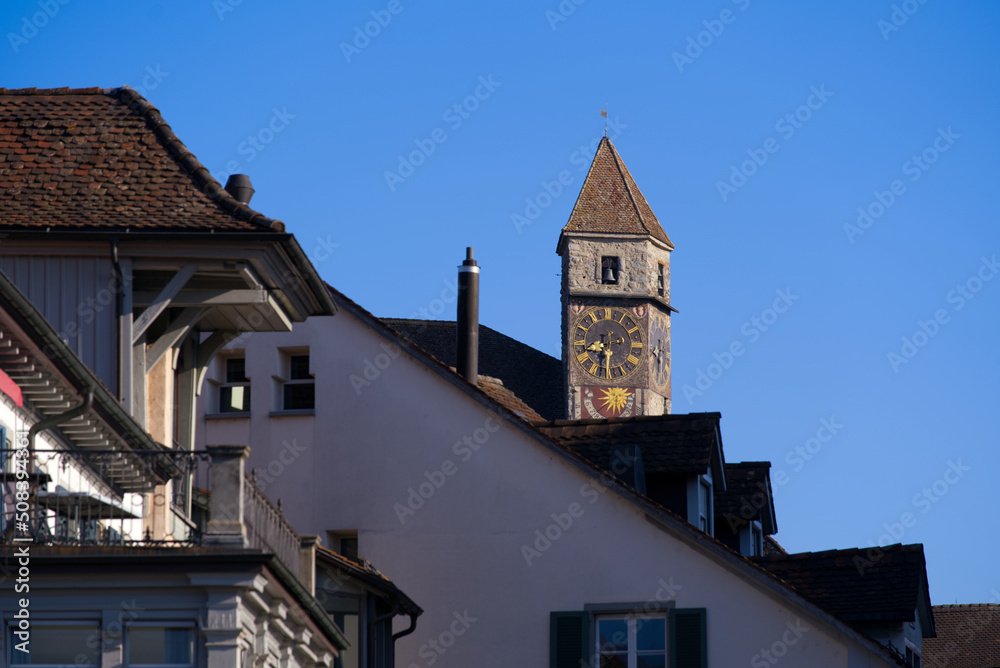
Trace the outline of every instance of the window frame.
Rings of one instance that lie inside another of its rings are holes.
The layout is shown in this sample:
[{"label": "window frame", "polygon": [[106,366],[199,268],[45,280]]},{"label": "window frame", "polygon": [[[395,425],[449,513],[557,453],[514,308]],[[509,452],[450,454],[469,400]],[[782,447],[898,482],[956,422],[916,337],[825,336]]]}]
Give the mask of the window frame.
[{"label": "window frame", "polygon": [[[305,346],[278,348],[279,356],[277,362],[278,367],[277,374],[272,377],[274,381],[274,389],[272,397],[272,416],[315,415],[316,397],[315,393],[316,377],[313,371],[313,358],[309,347]],[[312,407],[306,408],[286,408],[286,387],[294,385],[309,385],[313,387]],[[308,370],[305,378],[292,378],[293,358],[306,357]]]},{"label": "window frame", "polygon": [[[221,381],[218,387],[218,413],[222,415],[233,416],[249,415],[251,411],[252,390],[251,379],[247,374],[245,353],[241,352],[237,354],[227,355],[221,358]],[[226,389],[231,389],[238,387],[245,388],[244,408],[240,410],[225,408],[223,401],[223,394]],[[243,381],[229,381],[229,363],[235,360],[243,360]]]},{"label": "window frame", "polygon": [[[15,645],[20,643],[13,633],[18,629],[17,620],[7,618],[5,626],[5,635],[4,640],[6,644],[5,659],[8,666],[24,666],[34,668],[62,668],[68,664],[79,668],[100,668],[102,660],[99,641],[96,648],[87,647],[94,650],[96,663],[78,663],[74,660],[67,663],[15,663]],[[43,628],[47,626],[78,626],[83,628],[92,629],[92,634],[96,634],[96,638],[101,639],[102,623],[100,619],[86,618],[37,618],[33,615],[31,621],[31,644],[35,642],[34,632],[39,628]]]},{"label": "window frame", "polygon": [[591,649],[596,660],[596,665],[600,665],[602,653],[600,633],[600,621],[609,621],[624,620],[627,624],[626,664],[627,668],[637,668],[639,652],[637,641],[639,622],[643,619],[662,619],[664,625],[662,657],[665,665],[669,665],[669,639],[670,633],[669,614],[667,610],[651,612],[633,610],[629,612],[607,612],[594,614],[592,624],[594,628]]},{"label": "window frame", "polygon": [[[157,620],[132,621],[125,626],[121,644],[122,668],[140,667],[145,668],[195,668],[198,662],[198,637],[195,624],[187,620],[155,619]],[[189,630],[191,634],[191,663],[135,663],[131,661],[130,653],[131,631],[136,628],[173,628]]]}]

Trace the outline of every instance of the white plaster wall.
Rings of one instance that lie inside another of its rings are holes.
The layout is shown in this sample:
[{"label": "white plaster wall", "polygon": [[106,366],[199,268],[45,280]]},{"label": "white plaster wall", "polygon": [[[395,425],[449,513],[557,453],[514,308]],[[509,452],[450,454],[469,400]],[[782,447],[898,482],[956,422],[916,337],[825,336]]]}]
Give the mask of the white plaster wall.
[{"label": "white plaster wall", "polygon": [[[866,655],[854,642],[806,617],[785,600],[765,592],[655,526],[637,508],[599,487],[588,477],[508,424],[489,434],[496,421],[486,408],[397,350],[345,310],[333,318],[312,318],[287,335],[253,334],[236,345],[245,347],[252,381],[265,372],[279,345],[310,345],[319,406],[314,417],[268,418],[267,393],[254,389],[251,419],[204,420],[198,432],[200,444],[251,441],[250,465],[277,475],[262,482],[272,499],[282,498],[286,515],[299,532],[324,535],[327,530],[359,529],[359,552],[425,609],[415,633],[398,641],[396,666],[548,666],[549,612],[582,609],[585,604],[655,600],[665,583],[675,585],[677,606],[708,608],[709,666],[750,665],[757,653],[780,642],[796,619],[810,629],[786,648],[781,666],[847,666],[849,651]],[[413,515],[397,513],[429,477],[440,481]],[[522,550],[547,529],[558,538],[528,564]],[[576,518],[565,528],[551,528],[554,513],[566,524],[566,514],[575,509]],[[474,453],[463,444],[466,438],[482,443]],[[442,654],[430,644],[453,640]],[[466,612],[475,622],[457,622]],[[294,456],[284,442],[296,443]]]}]

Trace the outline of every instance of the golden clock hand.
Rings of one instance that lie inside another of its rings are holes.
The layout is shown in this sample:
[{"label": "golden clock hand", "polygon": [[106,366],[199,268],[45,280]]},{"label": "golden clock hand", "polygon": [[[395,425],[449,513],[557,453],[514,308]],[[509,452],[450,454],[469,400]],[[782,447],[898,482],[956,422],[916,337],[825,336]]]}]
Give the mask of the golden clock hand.
[{"label": "golden clock hand", "polygon": [[604,349],[604,345],[601,341],[596,341],[586,348],[587,350],[595,352],[600,352]]}]

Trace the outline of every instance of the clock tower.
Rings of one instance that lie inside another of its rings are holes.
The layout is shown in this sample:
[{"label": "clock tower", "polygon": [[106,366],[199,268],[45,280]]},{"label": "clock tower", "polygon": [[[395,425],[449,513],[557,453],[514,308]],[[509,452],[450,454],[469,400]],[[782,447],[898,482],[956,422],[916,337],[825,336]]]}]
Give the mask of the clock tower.
[{"label": "clock tower", "polygon": [[562,281],[561,290],[564,376],[566,380],[567,417],[575,419],[661,415],[670,412],[670,314],[675,311],[669,304],[669,255],[674,248],[609,138],[603,137],[569,219],[560,236],[556,252],[562,257]]}]

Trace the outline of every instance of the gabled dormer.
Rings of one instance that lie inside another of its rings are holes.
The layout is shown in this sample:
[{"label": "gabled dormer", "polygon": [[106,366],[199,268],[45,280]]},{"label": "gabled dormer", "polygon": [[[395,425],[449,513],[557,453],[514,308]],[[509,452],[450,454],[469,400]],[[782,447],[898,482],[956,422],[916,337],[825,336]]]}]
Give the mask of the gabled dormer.
[{"label": "gabled dormer", "polygon": [[764,537],[777,533],[777,527],[773,497],[769,475],[770,462],[741,462],[725,464],[727,489],[716,494],[716,538],[744,556],[762,556]]},{"label": "gabled dormer", "polygon": [[[536,428],[549,437],[610,472],[657,503],[673,511],[712,536],[719,525],[714,499],[727,489],[724,458],[719,425],[720,413],[696,413],[599,420],[559,420],[535,424]],[[637,470],[642,472],[643,489],[632,483]]]}]

